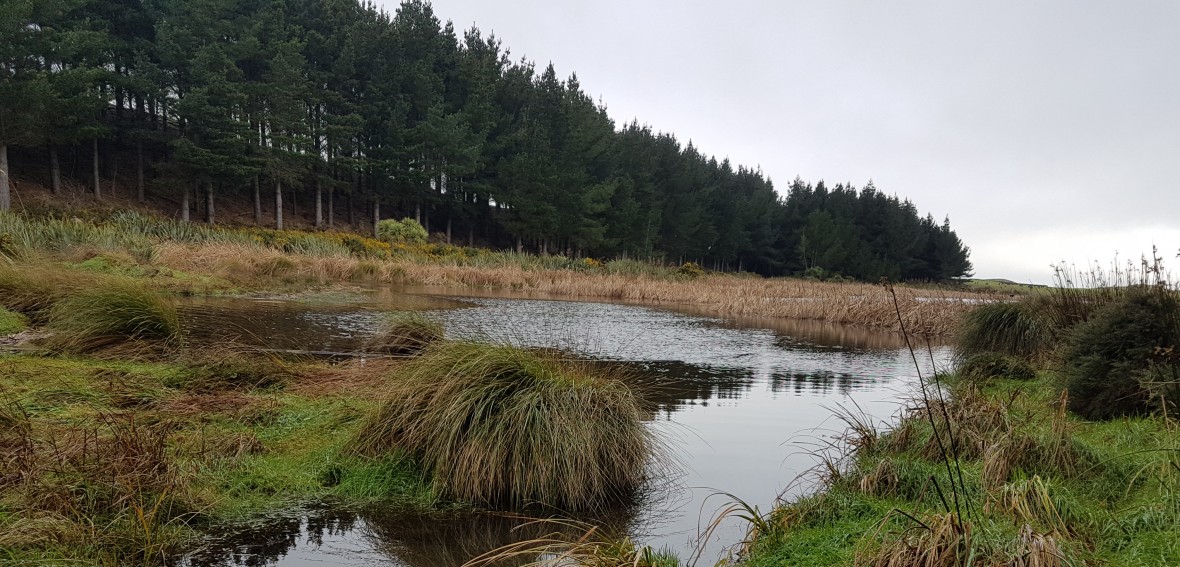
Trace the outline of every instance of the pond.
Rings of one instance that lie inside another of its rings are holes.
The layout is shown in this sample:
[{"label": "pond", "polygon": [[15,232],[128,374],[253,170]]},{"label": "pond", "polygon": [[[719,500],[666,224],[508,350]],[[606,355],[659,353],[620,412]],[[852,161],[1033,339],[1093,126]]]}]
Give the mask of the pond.
[{"label": "pond", "polygon": [[[445,325],[449,337],[505,342],[522,346],[559,347],[633,367],[637,389],[653,406],[649,425],[668,438],[674,459],[636,504],[603,520],[623,525],[637,542],[674,551],[685,560],[697,549],[705,566],[742,538],[745,530],[738,519],[727,520],[704,542],[699,534],[728,499],[718,492],[727,491],[766,512],[780,495],[796,496],[815,486],[804,474],[816,464],[814,445],[844,429],[833,410],[845,407],[886,423],[918,384],[915,363],[901,336],[820,323],[750,318],[725,320],[675,308],[515,297],[502,294],[458,297],[453,289],[380,289],[364,293],[275,300],[201,299],[193,317],[194,337],[231,334],[270,348],[344,354],[361,350],[365,339],[378,328],[384,310],[427,310]],[[454,566],[494,547],[529,537],[529,529],[512,531],[522,520],[490,514],[445,518],[414,518],[386,510],[344,511],[322,504],[288,511],[217,537],[179,562],[185,566],[244,565],[369,565]],[[923,375],[948,363],[949,348],[922,343],[917,356]]]}]

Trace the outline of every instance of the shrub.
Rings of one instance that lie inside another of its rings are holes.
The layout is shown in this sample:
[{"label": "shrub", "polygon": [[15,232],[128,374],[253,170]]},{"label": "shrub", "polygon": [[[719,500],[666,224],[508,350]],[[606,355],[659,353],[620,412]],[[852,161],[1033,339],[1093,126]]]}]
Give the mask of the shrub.
[{"label": "shrub", "polygon": [[1020,380],[1031,380],[1037,375],[1031,366],[1023,360],[1010,356],[997,353],[981,353],[972,356],[962,363],[958,369],[959,375],[968,379],[981,381],[996,378],[1006,378]]},{"label": "shrub", "polygon": [[444,338],[444,328],[442,324],[418,313],[408,312],[390,315],[384,323],[383,327],[368,343],[368,349],[373,352],[401,356],[410,356],[419,354],[428,347]]},{"label": "shrub", "polygon": [[697,264],[693,262],[685,262],[676,270],[679,274],[693,278],[701,276],[705,274],[705,271]]},{"label": "shrub", "polygon": [[1128,289],[1124,297],[1097,310],[1090,319],[1074,327],[1067,341],[1062,373],[1069,390],[1071,410],[1089,419],[1107,419],[1122,415],[1145,413],[1149,411],[1153,392],[1149,388],[1159,382],[1159,377],[1174,375],[1176,362],[1172,354],[1180,336],[1180,304],[1174,292],[1158,287],[1135,287]]},{"label": "shrub", "polygon": [[590,366],[563,362],[559,353],[530,351],[514,347],[465,343],[442,343],[402,370],[382,407],[365,422],[351,446],[356,454],[376,456],[403,453],[418,459],[440,495],[489,506],[519,508],[535,502],[572,511],[594,509],[625,499],[644,479],[648,461],[658,444],[643,422],[639,401],[620,379],[591,371]]},{"label": "shrub", "polygon": [[394,243],[423,243],[427,242],[428,236],[424,227],[414,219],[405,218],[400,221],[389,219],[378,221],[376,233],[379,238]]},{"label": "shrub", "polygon": [[968,313],[960,326],[957,338],[957,353],[964,358],[976,354],[989,352],[1025,358],[1033,358],[1045,355],[1053,348],[1056,332],[1034,301],[1025,300],[1017,303],[992,303],[981,305]]},{"label": "shrub", "polygon": [[55,303],[50,311],[48,325],[53,334],[48,339],[49,346],[57,350],[74,353],[88,353],[131,341],[154,347],[170,346],[179,340],[179,319],[174,305],[159,294],[131,281],[113,279],[101,282],[93,288],[72,293]]}]

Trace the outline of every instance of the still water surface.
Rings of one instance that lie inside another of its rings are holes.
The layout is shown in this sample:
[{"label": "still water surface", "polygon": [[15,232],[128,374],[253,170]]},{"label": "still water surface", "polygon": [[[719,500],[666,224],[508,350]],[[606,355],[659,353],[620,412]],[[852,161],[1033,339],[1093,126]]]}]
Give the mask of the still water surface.
[{"label": "still water surface", "polygon": [[[914,363],[900,336],[826,324],[768,319],[725,320],[681,311],[628,305],[504,297],[459,297],[440,295],[448,290],[380,290],[360,295],[323,296],[294,300],[210,299],[189,312],[196,335],[230,333],[269,348],[353,353],[378,326],[385,310],[427,310],[444,323],[450,338],[474,338],[528,346],[569,348],[589,356],[632,366],[638,376],[635,386],[655,407],[649,424],[668,439],[675,458],[670,470],[653,482],[639,503],[613,516],[641,543],[674,550],[685,560],[700,545],[699,532],[726,500],[715,493],[725,490],[767,511],[779,495],[794,496],[808,489],[807,482],[794,482],[816,462],[806,451],[812,441],[842,429],[831,411],[838,406],[857,407],[886,422],[917,383]],[[529,537],[529,529],[513,531],[520,520],[490,515],[422,519],[386,510],[346,511],[320,505],[286,512],[246,529],[231,531],[180,561],[180,565],[271,565],[287,567],[316,565],[455,566],[491,548]],[[705,545],[702,565],[711,565],[724,548],[740,541],[744,532],[737,521],[724,522]],[[925,375],[933,364],[941,368],[950,354],[944,346],[922,347],[919,361]]]}]

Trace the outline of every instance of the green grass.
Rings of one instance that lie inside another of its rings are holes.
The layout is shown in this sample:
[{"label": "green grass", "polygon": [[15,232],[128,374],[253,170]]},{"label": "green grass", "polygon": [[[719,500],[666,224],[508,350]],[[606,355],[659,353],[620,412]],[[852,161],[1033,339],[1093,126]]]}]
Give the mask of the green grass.
[{"label": "green grass", "polygon": [[9,311],[0,305],[0,336],[16,334],[25,329],[28,323],[28,319],[23,315]]},{"label": "green grass", "polygon": [[[28,561],[106,565],[140,564],[145,548],[151,553],[181,547],[205,526],[244,520],[300,502],[332,497],[352,505],[371,503],[424,510],[456,506],[437,497],[413,460],[392,457],[374,460],[345,456],[340,449],[356,434],[363,417],[376,409],[372,396],[361,392],[301,393],[240,383],[221,389],[187,387],[194,375],[211,371],[182,357],[179,362],[148,362],[65,356],[11,355],[0,360],[0,432],[0,463],[6,463],[0,478],[0,563]],[[98,473],[125,461],[97,458],[66,467],[54,459],[76,453],[79,442],[96,430],[100,438],[110,437],[109,416],[121,416],[116,423],[134,422],[144,436],[166,436],[167,492],[140,492],[147,503],[163,495],[168,507],[152,528],[156,537],[150,545],[137,536],[133,509],[120,505],[97,507],[85,495],[120,494],[121,485]],[[20,439],[30,439],[35,449],[27,484],[6,484],[11,458],[19,455]],[[296,363],[292,376],[309,376],[329,370],[314,363]],[[61,490],[67,486],[89,487],[83,492]],[[20,408],[19,419],[11,422],[12,408]],[[28,422],[28,430],[12,425]],[[76,508],[79,514],[57,512]],[[46,501],[59,503],[46,509]]]},{"label": "green grass", "polygon": [[[969,555],[977,565],[1004,565],[1051,539],[1056,555],[1036,558],[1043,564],[1173,565],[1180,561],[1180,423],[1156,415],[1093,423],[1062,411],[1061,385],[1056,375],[1044,372],[1033,381],[998,377],[982,383],[952,379],[953,398],[948,411],[962,451],[960,465],[968,491],[959,493],[963,521],[971,530],[957,536],[961,552],[936,547],[935,535],[946,536],[955,520],[936,495],[933,479],[951,502],[950,479],[937,451],[931,450],[932,433],[924,412],[912,413],[890,432],[880,434],[851,455],[845,473],[830,479],[819,494],[778,507],[766,519],[767,528],[758,533],[747,557],[749,565],[796,565],[909,564],[920,557],[937,565],[962,564]],[[927,524],[929,531],[897,509]]]},{"label": "green grass", "polygon": [[659,444],[644,425],[638,400],[621,380],[585,365],[563,362],[564,353],[530,351],[509,346],[442,342],[429,349],[392,378],[386,401],[366,422],[352,444],[355,454],[380,457],[402,453],[417,459],[430,476],[437,491],[446,497],[495,507],[520,508],[533,502],[568,510],[594,509],[626,498],[643,482],[647,464]]}]

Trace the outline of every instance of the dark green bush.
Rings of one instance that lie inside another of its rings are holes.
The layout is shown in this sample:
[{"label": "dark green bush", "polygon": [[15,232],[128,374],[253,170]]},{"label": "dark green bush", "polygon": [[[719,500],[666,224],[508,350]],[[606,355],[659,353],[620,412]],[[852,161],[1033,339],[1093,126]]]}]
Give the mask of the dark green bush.
[{"label": "dark green bush", "polygon": [[1032,367],[1024,360],[1012,356],[996,353],[980,353],[970,357],[959,366],[958,371],[960,376],[972,380],[982,381],[994,378],[1004,378],[1020,380],[1030,380],[1035,378],[1036,374]]},{"label": "dark green bush", "polygon": [[1089,319],[1073,328],[1066,342],[1062,372],[1068,387],[1071,410],[1089,419],[1108,419],[1113,417],[1146,413],[1160,403],[1159,396],[1175,395],[1175,388],[1168,388],[1166,383],[1177,374],[1173,352],[1180,336],[1180,304],[1175,293],[1164,288],[1143,286],[1128,289],[1124,297],[1100,308]]}]

